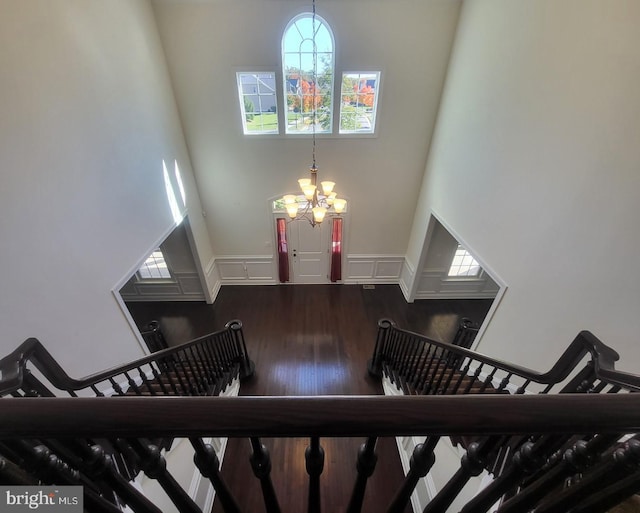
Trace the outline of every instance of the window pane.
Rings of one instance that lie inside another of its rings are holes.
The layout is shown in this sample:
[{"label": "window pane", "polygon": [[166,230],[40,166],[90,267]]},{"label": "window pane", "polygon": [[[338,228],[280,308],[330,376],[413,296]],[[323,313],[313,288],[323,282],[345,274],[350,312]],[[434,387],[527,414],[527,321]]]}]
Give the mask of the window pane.
[{"label": "window pane", "polygon": [[284,95],[286,106],[286,134],[305,133],[326,133],[332,131],[332,114],[334,51],[333,37],[330,29],[324,20],[316,14],[315,21],[315,36],[313,16],[310,12],[298,16],[290,22],[283,35],[282,44]]},{"label": "window pane", "polygon": [[158,249],[151,254],[140,268],[139,271],[139,275],[141,279],[170,279],[171,277],[162,251]]},{"label": "window pane", "polygon": [[481,270],[480,264],[476,261],[470,253],[459,244],[458,247],[453,258],[448,274],[449,277],[475,277],[479,275]]},{"label": "window pane", "polygon": [[275,72],[238,72],[237,81],[244,134],[278,134],[278,128]]},{"label": "window pane", "polygon": [[378,96],[378,88],[380,76],[380,72],[356,72],[352,73],[344,73],[342,79],[340,105],[340,133],[374,133]]}]

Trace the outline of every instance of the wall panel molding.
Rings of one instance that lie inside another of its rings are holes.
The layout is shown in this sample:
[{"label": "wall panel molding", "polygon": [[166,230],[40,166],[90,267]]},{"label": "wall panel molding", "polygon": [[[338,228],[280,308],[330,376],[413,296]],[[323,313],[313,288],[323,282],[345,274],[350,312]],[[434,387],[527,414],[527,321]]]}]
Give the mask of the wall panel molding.
[{"label": "wall panel molding", "polygon": [[172,279],[166,280],[138,280],[128,284],[119,291],[124,301],[129,302],[154,301],[204,301],[205,297],[201,284],[200,277],[197,272],[172,272]]},{"label": "wall panel molding", "polygon": [[278,284],[274,259],[272,255],[245,256],[240,255],[238,256],[228,256],[216,258],[215,264],[221,285],[232,284]]},{"label": "wall panel molding", "polygon": [[348,255],[346,261],[346,271],[343,279],[343,283],[348,284],[372,283],[389,284],[398,284],[405,263],[405,259],[404,255]]}]

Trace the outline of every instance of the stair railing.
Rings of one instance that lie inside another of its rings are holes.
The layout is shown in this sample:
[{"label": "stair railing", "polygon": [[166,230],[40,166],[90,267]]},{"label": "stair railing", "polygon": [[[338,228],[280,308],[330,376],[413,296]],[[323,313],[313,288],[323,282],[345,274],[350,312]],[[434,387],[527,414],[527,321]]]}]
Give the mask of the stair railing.
[{"label": "stair railing", "polygon": [[[141,395],[215,395],[229,384],[237,374],[242,380],[254,374],[255,365],[249,358],[240,320],[233,320],[226,324],[224,329],[204,336],[184,344],[159,351],[129,363],[79,379],[71,378],[37,339],[31,338],[22,343],[17,349],[0,361],[0,396],[10,394],[14,396],[45,397],[67,395],[74,397],[82,396]],[[30,370],[32,365],[38,372],[38,376]]]},{"label": "stair railing", "polygon": [[[617,371],[610,375],[607,370],[613,370],[619,355],[587,331],[580,332],[549,371],[542,373],[503,361],[451,344],[435,340],[407,330],[400,329],[390,319],[382,319],[378,324],[379,328],[373,356],[368,365],[370,375],[382,377],[383,373],[407,394],[429,394],[433,395],[475,393],[540,393],[593,391],[596,365],[600,376],[607,378],[613,386],[615,379],[624,374]],[[623,386],[632,386],[640,390],[640,379],[629,374]],[[577,371],[578,366],[586,357],[590,357],[581,371]],[[573,378],[571,382],[566,381],[569,377]]]},{"label": "stair railing", "polygon": [[[306,456],[309,481],[310,511],[320,511],[318,487],[322,485],[321,440],[326,437],[354,437],[407,436],[480,435],[490,438],[518,435],[535,441],[525,444],[508,475],[508,486],[501,484],[513,501],[538,482],[520,478],[541,476],[544,493],[525,509],[511,509],[503,511],[577,511],[602,512],[640,487],[640,442],[634,437],[623,441],[620,433],[634,433],[640,429],[640,394],[607,394],[432,396],[222,397],[28,398],[0,400],[0,478],[4,483],[29,482],[80,484],[85,487],[85,500],[91,503],[90,511],[113,511],[107,498],[109,490],[136,512],[159,511],[146,497],[134,494],[115,479],[106,452],[96,440],[117,440],[138,455],[144,472],[161,482],[179,511],[201,511],[183,496],[167,474],[161,454],[146,440],[161,437],[187,437],[194,440],[194,458],[203,475],[211,477],[218,494],[226,497],[225,512],[240,512],[236,498],[243,490],[230,490],[220,479],[214,452],[198,442],[204,436],[250,437],[307,437],[310,441]],[[565,449],[580,454],[580,458],[555,458],[550,445],[538,441],[559,436],[572,439]],[[464,513],[486,511],[487,498],[480,494],[463,508]],[[476,445],[468,448],[461,469],[479,455]],[[360,474],[372,471],[367,465],[357,465]],[[261,454],[263,468],[269,467],[268,455]],[[279,511],[277,504],[266,508],[267,512]],[[358,513],[359,507],[349,508],[347,513]],[[354,455],[354,462],[362,462],[362,457]],[[33,463],[21,466],[22,459]],[[588,452],[581,449],[584,440]]]},{"label": "stair railing", "polygon": [[[483,355],[460,346],[437,341],[397,327],[391,320],[384,319],[379,322],[379,330],[373,356],[369,364],[369,374],[386,378],[406,395],[531,394],[547,395],[552,394],[611,394],[640,391],[640,377],[615,370],[614,364],[619,358],[618,354],[587,331],[580,332],[549,372],[540,373]],[[506,493],[529,478],[537,464],[549,457],[554,451],[569,450],[577,440],[571,435],[547,435],[534,436],[452,436],[450,440],[468,451],[459,470],[429,503],[423,513],[436,513],[447,510],[470,479],[486,470],[494,477],[492,483],[474,498],[462,513],[485,511],[499,500],[509,504]],[[414,449],[414,456],[430,461],[422,471],[423,477],[434,463],[433,455],[440,436],[432,436]],[[416,484],[415,478],[404,494],[398,498],[398,512],[407,504]],[[516,507],[523,498],[511,500],[512,506],[505,506],[504,511],[522,511]],[[530,497],[541,498],[530,491]],[[407,482],[411,481],[411,476],[407,474]],[[551,511],[565,512],[560,509]]]},{"label": "stair railing", "polygon": [[[236,378],[245,379],[254,374],[254,364],[249,358],[240,320],[232,320],[223,329],[178,346],[158,351],[138,360],[80,379],[71,378],[37,339],[30,338],[0,362],[0,397],[18,398],[21,402],[45,397],[60,400],[65,394],[76,402],[87,396],[103,399],[113,396],[157,396],[215,396],[223,392]],[[162,449],[171,447],[173,436],[156,439],[109,437],[100,440],[80,438],[70,429],[73,440],[0,440],[0,482],[31,484],[43,483],[74,484],[85,486],[85,498],[90,511],[112,511],[127,503],[135,512],[161,513],[131,482],[142,471],[148,476],[157,480],[180,511],[198,512],[199,508],[167,470]],[[190,441],[198,457],[197,463],[201,473],[224,489],[224,484],[219,476],[217,455],[213,447],[192,436]],[[129,415],[133,412],[121,401],[122,414]],[[231,505],[232,501],[221,491],[219,498]],[[78,419],[71,414],[71,424],[76,427]],[[47,422],[46,415],[37,422]]]},{"label": "stair railing", "polygon": [[[539,373],[396,328],[391,321],[382,321],[370,369],[392,376],[412,394],[401,396],[259,397],[156,397],[137,397],[121,390],[123,397],[81,397],[79,392],[114,384],[100,373],[83,380],[71,380],[59,367],[52,373],[41,368],[52,356],[32,344],[0,361],[1,382],[0,419],[0,482],[11,484],[83,485],[86,510],[113,513],[126,506],[136,513],[160,512],[159,508],[130,483],[119,462],[123,460],[158,481],[178,511],[197,513],[201,510],[167,470],[163,454],[154,440],[179,437],[188,438],[193,448],[195,466],[213,485],[225,512],[239,513],[238,493],[224,484],[215,450],[200,437],[249,437],[253,451],[250,467],[261,484],[267,513],[281,512],[270,478],[271,464],[263,437],[309,437],[304,463],[309,477],[309,512],[321,512],[320,495],[324,458],[323,437],[363,437],[364,442],[354,459],[358,474],[346,512],[360,512],[368,478],[376,471],[376,438],[383,436],[424,436],[426,441],[415,448],[408,476],[387,508],[388,513],[403,511],[416,482],[436,463],[433,450],[442,436],[457,438],[465,452],[458,470],[426,506],[423,513],[446,512],[469,478],[487,469],[493,476],[492,482],[463,506],[461,513],[487,513],[498,503],[499,513],[530,511],[538,513],[601,513],[640,488],[640,394],[640,377],[614,370],[617,354],[588,332],[581,332],[548,373]],[[205,350],[186,345],[182,350],[154,353],[157,368],[171,373],[180,366],[175,362],[189,355],[198,363],[212,361]],[[26,367],[28,361],[69,397],[54,397]],[[197,364],[183,379],[204,379]],[[244,340],[229,336],[231,346],[244,347]],[[528,393],[527,384],[538,385],[537,393]],[[138,369],[141,361],[120,369]],[[420,393],[428,381],[430,394]]]}]

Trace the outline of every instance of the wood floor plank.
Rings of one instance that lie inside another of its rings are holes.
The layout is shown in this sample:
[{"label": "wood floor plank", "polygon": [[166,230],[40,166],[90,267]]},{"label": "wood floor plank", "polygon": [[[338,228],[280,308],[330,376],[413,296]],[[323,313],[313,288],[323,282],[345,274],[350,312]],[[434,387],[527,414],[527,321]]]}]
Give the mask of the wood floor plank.
[{"label": "wood floor plank", "polygon": [[[491,300],[426,300],[408,304],[397,285],[386,285],[368,289],[353,285],[284,285],[280,286],[223,286],[214,304],[194,303],[132,303],[127,306],[139,326],[157,319],[170,345],[175,345],[222,328],[231,318],[242,321],[249,354],[256,364],[256,376],[241,386],[241,395],[327,395],[382,394],[381,384],[368,376],[366,364],[372,353],[379,319],[391,318],[401,327],[444,341],[451,341],[463,316],[478,322],[483,320],[491,304]],[[272,475],[283,513],[301,513],[306,511],[308,481],[304,461],[304,450],[310,441],[301,439],[263,439],[272,457]],[[362,439],[322,439],[321,443],[325,451],[325,466],[321,481],[322,511],[330,513],[344,511],[355,479],[355,458]],[[230,439],[223,467],[223,476],[238,499],[242,512],[253,513],[264,512],[259,483],[251,474],[249,465],[250,445],[247,439]],[[378,446],[378,466],[368,485],[363,512],[384,513],[403,478],[401,466],[394,439],[380,439]],[[216,502],[212,513],[223,511]]]}]

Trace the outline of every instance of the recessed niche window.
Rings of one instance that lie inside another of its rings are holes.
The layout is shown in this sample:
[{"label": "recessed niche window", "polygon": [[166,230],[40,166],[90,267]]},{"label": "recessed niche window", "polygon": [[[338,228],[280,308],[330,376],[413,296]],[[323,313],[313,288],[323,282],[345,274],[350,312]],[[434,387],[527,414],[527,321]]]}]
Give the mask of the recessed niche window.
[{"label": "recessed niche window", "polygon": [[148,257],[138,271],[139,278],[144,280],[167,279],[171,279],[171,275],[161,249],[157,249]]},{"label": "recessed niche window", "polygon": [[463,246],[459,244],[454,255],[448,274],[449,277],[477,277],[481,271],[480,265],[473,257]]},{"label": "recessed niche window", "polygon": [[292,19],[286,27],[282,40],[282,54],[286,134],[332,133],[332,120],[334,61],[334,39],[330,27],[320,16],[309,13],[303,13]]},{"label": "recessed niche window", "polygon": [[351,133],[374,133],[378,95],[378,88],[380,76],[379,72],[354,72],[342,74],[342,79],[340,97],[340,134]]},{"label": "recessed niche window", "polygon": [[265,134],[277,134],[279,130],[278,126],[277,103],[275,72],[239,72],[236,74],[244,134],[248,135]]}]

